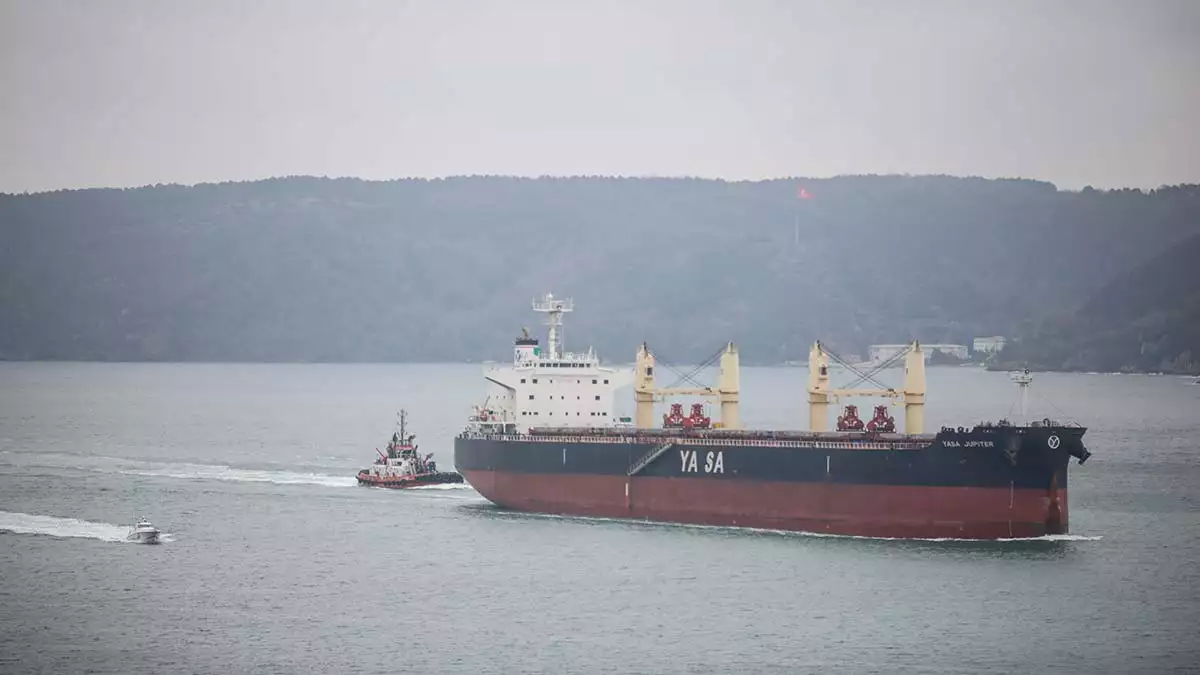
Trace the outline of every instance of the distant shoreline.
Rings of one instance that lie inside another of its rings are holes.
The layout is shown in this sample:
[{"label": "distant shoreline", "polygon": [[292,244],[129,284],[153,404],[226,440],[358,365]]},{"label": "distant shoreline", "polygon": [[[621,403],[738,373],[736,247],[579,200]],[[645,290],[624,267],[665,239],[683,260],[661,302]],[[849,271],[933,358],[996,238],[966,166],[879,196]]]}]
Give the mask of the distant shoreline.
[{"label": "distant shoreline", "polygon": [[[0,359],[0,364],[66,364],[131,365],[233,365],[252,366],[275,365],[352,366],[466,366],[503,365],[508,362],[494,361],[448,361],[444,360],[384,361],[358,361],[350,360],[328,361],[304,361],[288,360],[268,361],[246,360],[105,360],[61,359]],[[1181,377],[1196,377],[1200,372],[1148,371],[1131,370],[1117,371],[1098,371],[1079,369],[1060,369],[1028,367],[1032,373],[1052,373],[1098,375],[1135,375]],[[928,364],[927,368],[943,370],[966,367],[985,370],[989,372],[1012,372],[1022,369],[1026,366],[988,365],[965,363],[961,364]],[[752,362],[741,364],[745,368],[807,369],[807,363],[789,362]],[[602,367],[617,368],[633,368],[633,363],[602,363]],[[692,368],[697,364],[678,364],[679,368]],[[873,369],[869,366],[857,366],[867,373]],[[900,370],[899,366],[884,370]],[[833,366],[840,369],[845,367]]]},{"label": "distant shoreline", "polygon": [[1200,375],[1200,371],[1188,371],[1124,369],[1112,371],[1102,370],[1092,370],[1081,368],[1057,368],[1037,367],[1030,365],[1000,364],[996,365],[989,365],[985,368],[991,372],[1011,372],[1028,368],[1031,373],[1061,373],[1084,374],[1121,375],[1142,375],[1165,376],[1192,377]]}]

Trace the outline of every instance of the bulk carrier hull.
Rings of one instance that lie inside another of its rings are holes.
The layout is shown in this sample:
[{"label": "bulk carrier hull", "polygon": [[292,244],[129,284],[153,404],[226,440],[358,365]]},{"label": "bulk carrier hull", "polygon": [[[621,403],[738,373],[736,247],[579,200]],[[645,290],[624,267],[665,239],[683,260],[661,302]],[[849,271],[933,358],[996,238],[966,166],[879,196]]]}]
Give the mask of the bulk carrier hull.
[{"label": "bulk carrier hull", "polygon": [[[602,366],[594,351],[566,352],[561,343],[562,315],[575,309],[573,302],[548,294],[532,303],[533,311],[545,314],[549,338],[545,352],[526,329],[513,341],[513,364],[485,369],[488,392],[483,405],[475,406],[455,444],[455,467],[480,494],[501,507],[545,514],[591,516],[875,537],[992,539],[1037,537],[1069,532],[1067,464],[1072,456],[1082,464],[1090,454],[1083,446],[1084,428],[1045,420],[1016,425],[1005,420],[924,433],[926,383],[924,354],[918,341],[878,368],[903,360],[903,384],[889,386],[847,364],[817,341],[809,351],[807,392],[809,431],[750,430],[741,426],[739,356],[732,342],[678,380],[683,387],[658,385],[655,356],[643,341],[631,372]],[[859,417],[856,405],[847,405],[830,432],[831,406],[859,396],[884,399],[868,423]],[[690,416],[674,401],[659,428],[654,404],[674,397],[707,398],[721,416],[711,420],[702,403],[693,403]],[[616,417],[613,392],[632,383],[634,417]],[[835,387],[829,378],[831,357],[859,375],[849,387]],[[714,362],[718,370],[715,385],[700,384],[691,376]],[[1025,419],[1026,391],[1033,377],[1027,372],[1012,375],[1022,392],[1021,418]],[[899,433],[885,401],[903,406],[904,433]]]},{"label": "bulk carrier hull", "polygon": [[773,438],[739,438],[736,434],[618,435],[611,431],[547,430],[516,436],[462,434],[455,442],[455,465],[468,482],[487,499],[509,509],[549,514],[636,519],[692,524],[743,527],[871,537],[992,539],[1036,537],[1069,532],[1068,461],[1072,456],[1086,460],[1080,426],[1000,426],[944,431],[923,437],[846,435],[834,441],[801,432],[772,432]]}]

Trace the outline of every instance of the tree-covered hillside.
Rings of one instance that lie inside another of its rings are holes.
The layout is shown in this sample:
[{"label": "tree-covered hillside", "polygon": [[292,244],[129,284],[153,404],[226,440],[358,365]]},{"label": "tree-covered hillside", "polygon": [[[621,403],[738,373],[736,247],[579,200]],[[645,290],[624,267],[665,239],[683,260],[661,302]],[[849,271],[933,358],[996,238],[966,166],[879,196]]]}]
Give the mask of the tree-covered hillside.
[{"label": "tree-covered hillside", "polygon": [[1017,367],[1027,365],[1040,368],[1099,372],[1148,371],[1179,373],[1200,373],[1200,234],[1175,245],[1132,271],[1104,285],[1076,309],[1026,323],[1021,340],[1007,346],[999,356],[998,367]]},{"label": "tree-covered hillside", "polygon": [[[504,359],[522,324],[538,329],[528,303],[546,291],[576,298],[577,312],[566,319],[568,348],[594,344],[607,361],[628,362],[643,339],[671,363],[701,360],[727,340],[738,341],[747,364],[805,358],[810,341],[821,337],[836,349],[861,352],[868,343],[909,340],[964,342],[977,335],[1008,334],[1020,321],[1053,308],[1072,307],[1200,229],[1200,199],[1195,185],[1157,190],[1063,192],[1044,182],[944,177],[864,177],[743,182],[689,179],[543,178],[474,177],[376,182],[295,177],[240,183],[72,191],[0,197],[0,359],[345,361]],[[801,184],[813,199],[797,199]]]}]

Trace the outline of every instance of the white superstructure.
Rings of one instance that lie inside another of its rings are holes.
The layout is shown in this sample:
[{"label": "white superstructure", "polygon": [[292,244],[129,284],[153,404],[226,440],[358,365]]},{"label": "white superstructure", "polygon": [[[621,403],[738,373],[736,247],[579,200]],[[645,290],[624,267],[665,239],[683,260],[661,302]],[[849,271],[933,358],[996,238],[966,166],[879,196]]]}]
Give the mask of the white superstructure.
[{"label": "white superstructure", "polygon": [[556,298],[548,293],[532,303],[533,311],[546,314],[548,333],[546,349],[542,351],[538,340],[525,331],[514,343],[514,356],[512,365],[486,367],[484,375],[490,384],[487,401],[476,413],[491,422],[515,425],[520,432],[538,426],[563,427],[601,427],[617,425],[614,415],[614,392],[633,382],[633,371],[603,367],[593,348],[583,352],[568,352],[563,346],[562,315],[574,310],[573,300]]}]

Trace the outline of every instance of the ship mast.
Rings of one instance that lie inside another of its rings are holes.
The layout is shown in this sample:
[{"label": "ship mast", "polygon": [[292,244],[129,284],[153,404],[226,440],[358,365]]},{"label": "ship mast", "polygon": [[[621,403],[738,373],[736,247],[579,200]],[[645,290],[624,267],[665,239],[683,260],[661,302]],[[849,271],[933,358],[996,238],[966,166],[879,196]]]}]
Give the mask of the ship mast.
[{"label": "ship mast", "polygon": [[407,445],[411,445],[415,435],[410,437],[407,433],[407,413],[405,409],[401,409],[398,413],[398,424],[399,428],[397,436],[398,444],[402,446]]},{"label": "ship mast", "polygon": [[559,360],[562,355],[561,333],[562,327],[562,314],[573,311],[573,299],[555,299],[552,293],[547,293],[542,299],[533,301],[533,311],[547,314],[546,324],[548,328],[548,360]]},{"label": "ship mast", "polygon": [[1033,378],[1027,367],[1020,373],[1013,373],[1010,378],[1020,387],[1020,416],[1019,420],[1022,425],[1027,425],[1027,408],[1028,390]]}]

